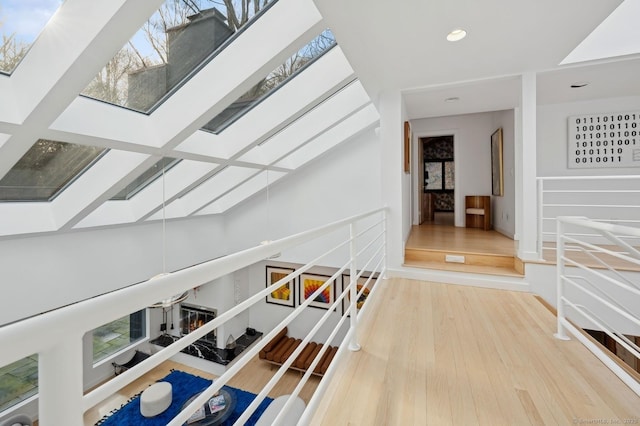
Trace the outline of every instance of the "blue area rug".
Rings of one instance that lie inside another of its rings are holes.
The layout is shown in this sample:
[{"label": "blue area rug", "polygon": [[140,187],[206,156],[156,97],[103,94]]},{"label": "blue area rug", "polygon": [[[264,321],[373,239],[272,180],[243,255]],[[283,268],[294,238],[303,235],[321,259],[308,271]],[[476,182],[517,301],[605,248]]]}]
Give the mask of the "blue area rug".
[{"label": "blue area rug", "polygon": [[[164,426],[179,413],[184,403],[192,396],[208,387],[213,381],[184,372],[175,370],[159,381],[171,382],[173,391],[172,403],[166,411],[152,418],[145,418],[140,413],[140,395],[137,395],[119,409],[111,413],[96,423],[96,426]],[[223,387],[236,393],[237,401],[233,414],[221,425],[231,426],[255,398],[255,394],[235,388],[225,386]],[[267,397],[262,402],[246,424],[253,426],[273,399]]]}]

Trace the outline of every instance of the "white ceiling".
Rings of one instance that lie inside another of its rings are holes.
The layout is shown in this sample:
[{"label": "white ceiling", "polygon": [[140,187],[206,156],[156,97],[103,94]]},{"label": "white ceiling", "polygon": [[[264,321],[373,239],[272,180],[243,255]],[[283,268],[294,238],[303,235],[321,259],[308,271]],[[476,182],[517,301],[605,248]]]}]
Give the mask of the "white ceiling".
[{"label": "white ceiling", "polygon": [[[456,0],[401,0],[396,2],[315,0],[363,85],[374,101],[384,90],[399,90],[403,92],[409,119],[508,109],[519,105],[520,93],[519,77],[524,72],[537,72],[538,104],[617,96],[640,95],[640,85],[636,76],[640,75],[640,63],[637,55],[639,39],[632,48],[626,40],[618,40],[610,34],[611,24],[590,37],[618,52],[615,43],[625,43],[627,56],[617,57],[617,62],[580,64],[569,66],[559,65],[587,36],[621,4],[621,0],[547,0],[525,1],[501,0],[468,1]],[[469,34],[464,40],[454,43],[448,42],[445,37],[454,28],[464,28]],[[631,20],[633,29],[638,29],[637,16],[621,10],[615,21],[619,26],[622,18]],[[569,84],[585,80],[592,83],[586,89],[569,89]],[[604,56],[602,51],[591,54],[590,59],[600,59]],[[459,98],[458,102],[444,102],[451,97]],[[626,0],[625,6],[630,3],[638,4],[639,0]]]}]

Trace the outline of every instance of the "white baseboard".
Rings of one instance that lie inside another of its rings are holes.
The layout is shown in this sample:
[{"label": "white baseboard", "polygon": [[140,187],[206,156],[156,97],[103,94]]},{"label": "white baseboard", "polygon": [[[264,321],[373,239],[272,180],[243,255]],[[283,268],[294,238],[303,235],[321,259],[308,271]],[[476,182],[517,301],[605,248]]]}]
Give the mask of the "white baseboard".
[{"label": "white baseboard", "polygon": [[467,273],[406,267],[387,269],[387,276],[442,283],[506,290],[515,291],[530,292],[530,286],[527,280],[523,278],[494,275]]}]

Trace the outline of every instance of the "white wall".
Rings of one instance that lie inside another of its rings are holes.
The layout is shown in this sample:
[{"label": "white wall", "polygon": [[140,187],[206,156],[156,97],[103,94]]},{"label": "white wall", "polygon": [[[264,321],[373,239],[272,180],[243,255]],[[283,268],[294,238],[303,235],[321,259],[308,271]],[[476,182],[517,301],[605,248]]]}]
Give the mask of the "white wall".
[{"label": "white wall", "polygon": [[[273,240],[304,231],[377,208],[381,207],[380,176],[380,144],[374,131],[370,129],[296,171],[286,178],[276,182],[269,188],[269,203],[267,203],[265,190],[236,206],[226,214],[226,231],[229,237],[230,253],[255,246],[264,240]],[[280,260],[304,264],[313,259],[319,252],[303,245],[291,252],[283,253]],[[323,263],[327,266],[335,266],[344,261],[344,257],[332,256]],[[325,241],[336,241],[335,236],[328,236]]]},{"label": "white wall", "polygon": [[[493,223],[498,225],[496,229],[512,237],[514,233],[515,187],[512,180],[507,184],[509,173],[514,167],[514,132],[513,111],[494,112],[412,120],[412,128],[416,137],[454,134],[455,183],[455,226],[464,226],[465,222],[464,207],[464,196],[469,195],[491,195],[492,191],[491,174],[491,158],[490,143],[492,133],[499,127],[503,127],[505,180],[505,197],[492,197],[494,203],[500,212],[500,222],[494,213]],[[502,220],[502,211],[509,215],[509,222]]]},{"label": "white wall", "polygon": [[568,135],[567,120],[569,116],[581,114],[591,114],[637,110],[640,106],[640,96],[631,97],[613,98],[588,101],[537,106],[537,135],[538,139],[537,148],[537,155],[538,159],[537,166],[538,176],[602,175],[640,174],[640,168],[617,168],[567,169],[567,143]]},{"label": "white wall", "polygon": [[[0,261],[3,278],[3,296],[0,300],[0,324],[7,323],[142,281],[162,272],[162,224],[154,223],[4,240],[0,241]],[[166,223],[166,253],[167,271],[178,269],[227,253],[222,217],[207,217],[172,221]]]}]

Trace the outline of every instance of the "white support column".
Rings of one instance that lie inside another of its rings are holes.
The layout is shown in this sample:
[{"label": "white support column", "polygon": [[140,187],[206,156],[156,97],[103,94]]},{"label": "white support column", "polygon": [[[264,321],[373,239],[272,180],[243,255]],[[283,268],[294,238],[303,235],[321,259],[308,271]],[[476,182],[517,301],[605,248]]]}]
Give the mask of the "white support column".
[{"label": "white support column", "polygon": [[557,299],[556,303],[557,313],[557,331],[554,335],[557,339],[564,340],[569,340],[563,322],[565,319],[565,312],[563,299],[564,295],[564,283],[565,267],[563,257],[565,254],[564,233],[565,229],[565,224],[558,219],[557,224],[556,240],[557,244],[556,251],[556,259],[557,263],[556,272]]},{"label": "white support column", "polygon": [[57,345],[38,354],[39,425],[44,426],[83,426],[83,358],[83,340],[81,335],[65,335]]},{"label": "white support column", "polygon": [[381,172],[382,204],[388,207],[387,218],[387,246],[386,257],[387,267],[393,269],[401,267],[404,260],[404,245],[403,218],[408,213],[403,211],[403,196],[402,192],[404,175],[403,168],[402,145],[402,132],[403,128],[402,115],[402,101],[400,92],[395,91],[381,93],[378,106],[380,117],[381,162]]},{"label": "white support column", "polygon": [[517,227],[520,231],[519,235],[518,256],[524,260],[537,260],[537,201],[536,196],[537,192],[536,183],[537,172],[536,159],[536,148],[537,142],[536,135],[537,111],[536,88],[536,73],[530,72],[522,75],[520,119],[520,137],[516,139],[520,144],[518,164],[520,164],[521,181],[517,190],[520,194],[521,207],[519,213],[521,226]]}]

